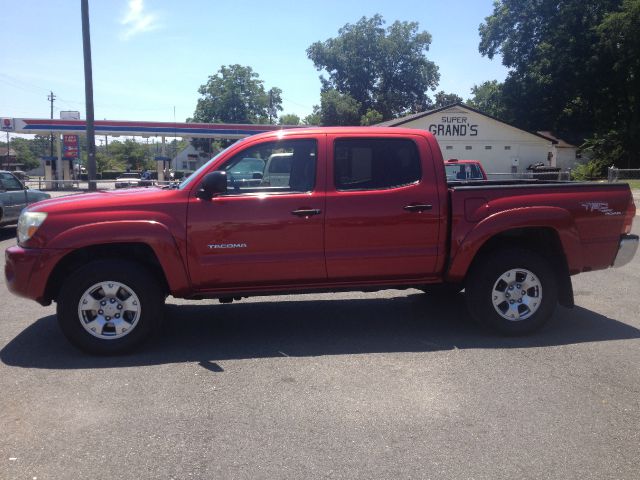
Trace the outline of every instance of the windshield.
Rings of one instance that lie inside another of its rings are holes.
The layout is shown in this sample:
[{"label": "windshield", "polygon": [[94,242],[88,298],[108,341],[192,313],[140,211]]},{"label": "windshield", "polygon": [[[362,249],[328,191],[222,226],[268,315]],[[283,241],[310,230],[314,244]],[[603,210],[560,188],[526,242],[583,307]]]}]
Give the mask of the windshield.
[{"label": "windshield", "polygon": [[214,161],[223,153],[231,147],[239,142],[243,141],[245,139],[242,139],[237,142],[235,142],[231,145],[221,151],[204,164],[181,182],[178,188],[183,189],[189,185],[193,180],[195,178],[203,171],[209,168],[210,164]]}]

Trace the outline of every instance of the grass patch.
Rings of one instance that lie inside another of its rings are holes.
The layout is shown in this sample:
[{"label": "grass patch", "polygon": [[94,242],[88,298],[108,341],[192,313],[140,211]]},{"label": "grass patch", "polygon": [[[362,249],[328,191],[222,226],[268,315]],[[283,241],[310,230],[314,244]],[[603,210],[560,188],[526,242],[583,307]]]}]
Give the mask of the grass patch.
[{"label": "grass patch", "polygon": [[621,183],[627,183],[630,185],[631,189],[640,189],[640,179],[622,179],[618,181]]}]

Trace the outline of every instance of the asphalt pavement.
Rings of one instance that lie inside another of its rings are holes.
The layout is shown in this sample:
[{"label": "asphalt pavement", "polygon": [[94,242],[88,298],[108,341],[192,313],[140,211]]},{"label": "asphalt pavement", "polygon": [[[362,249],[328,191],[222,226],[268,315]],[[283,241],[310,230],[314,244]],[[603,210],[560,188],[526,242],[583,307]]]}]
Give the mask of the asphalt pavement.
[{"label": "asphalt pavement", "polygon": [[[191,302],[169,299],[164,331],[135,354],[108,358],[86,356],[68,345],[57,327],[54,306],[44,307],[9,294],[2,278],[0,285],[0,479],[313,479],[636,479],[640,478],[640,255],[627,266],[573,277],[577,306],[571,310],[560,307],[544,330],[525,338],[510,339],[494,336],[469,321],[462,297],[448,302],[413,290],[253,298],[224,306],[214,301]],[[0,228],[0,250],[14,244],[15,228]]]}]

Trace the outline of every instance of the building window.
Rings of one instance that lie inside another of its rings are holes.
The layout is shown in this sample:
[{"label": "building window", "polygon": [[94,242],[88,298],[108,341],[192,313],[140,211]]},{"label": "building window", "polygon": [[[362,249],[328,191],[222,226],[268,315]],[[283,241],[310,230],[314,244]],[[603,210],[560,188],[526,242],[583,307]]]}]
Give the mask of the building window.
[{"label": "building window", "polygon": [[472,146],[465,146],[465,150],[472,150]]},{"label": "building window", "polygon": [[488,145],[486,147],[485,145],[485,150],[491,150],[492,148],[492,146]]},{"label": "building window", "polygon": [[447,145],[446,148],[446,150],[452,150],[453,148],[453,146],[449,145]]},{"label": "building window", "polygon": [[511,150],[511,146],[505,146],[504,149],[507,150]]}]

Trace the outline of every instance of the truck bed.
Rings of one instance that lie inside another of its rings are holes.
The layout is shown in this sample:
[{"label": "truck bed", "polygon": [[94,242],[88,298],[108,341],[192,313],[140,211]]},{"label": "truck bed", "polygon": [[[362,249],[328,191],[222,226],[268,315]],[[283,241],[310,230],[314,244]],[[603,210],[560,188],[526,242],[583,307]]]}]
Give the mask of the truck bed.
[{"label": "truck bed", "polygon": [[[531,243],[541,244],[540,230],[547,232],[560,243],[567,259],[570,274],[610,267],[615,258],[623,225],[630,222],[629,216],[634,214],[635,210],[627,208],[632,204],[631,192],[628,184],[535,180],[506,180],[508,181],[454,182],[448,185],[450,201],[451,258],[475,254],[473,244],[482,244],[496,232],[525,232],[524,237]],[[453,277],[458,274],[453,266]]]}]

